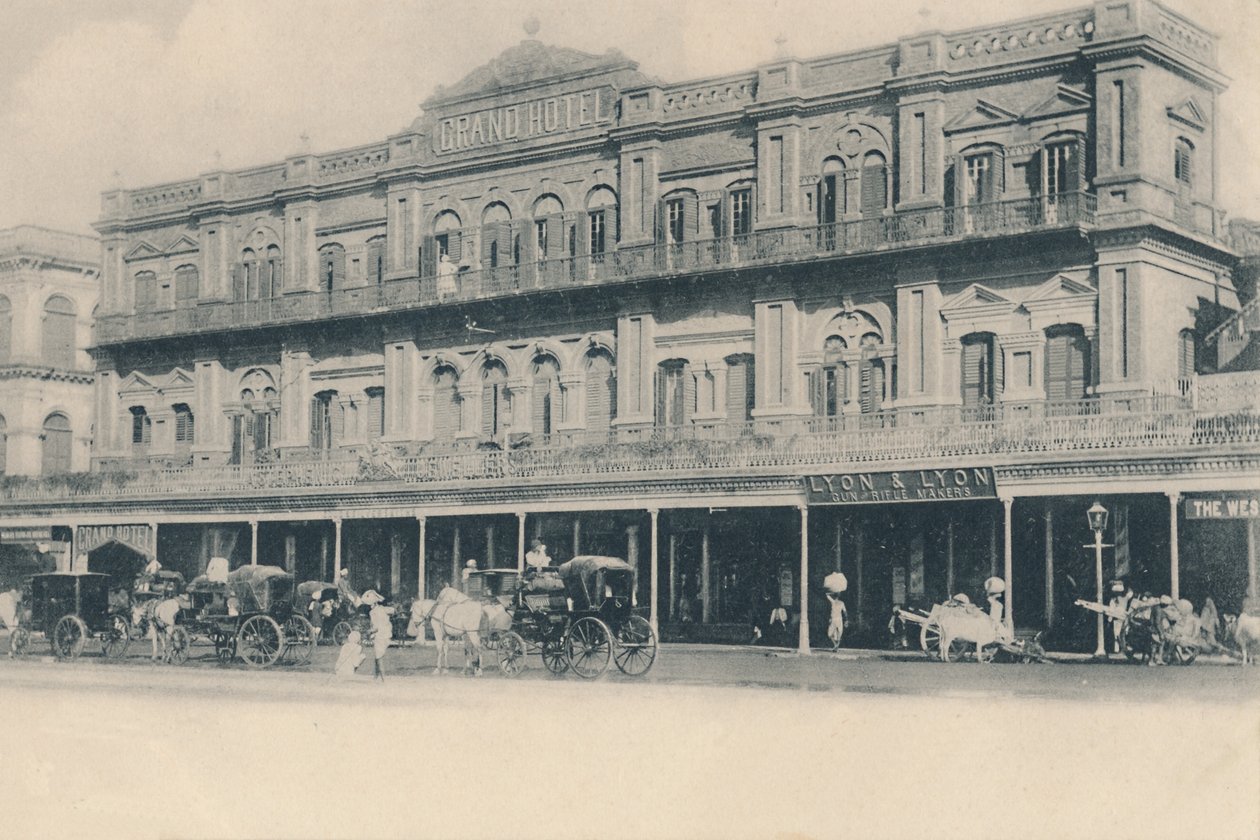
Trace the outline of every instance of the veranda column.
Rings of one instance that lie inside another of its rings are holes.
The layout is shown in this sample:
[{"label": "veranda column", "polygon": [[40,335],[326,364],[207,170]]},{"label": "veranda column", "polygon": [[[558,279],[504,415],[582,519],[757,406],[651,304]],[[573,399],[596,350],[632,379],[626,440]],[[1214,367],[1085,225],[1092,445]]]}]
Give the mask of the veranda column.
[{"label": "veranda column", "polygon": [[[152,559],[157,559],[158,555],[158,532],[159,524],[157,521],[153,521],[149,523],[151,529],[152,539],[153,555]],[[71,562],[75,559],[73,553],[70,558]]]},{"label": "veranda column", "polygon": [[704,624],[710,623],[711,617],[711,589],[710,582],[711,578],[710,533],[710,518],[706,516],[702,532],[701,555],[701,565],[700,584],[702,600],[701,604],[702,612],[701,619]]},{"label": "veranda column", "polygon": [[[258,563],[258,529],[259,523],[257,519],[249,521],[251,532],[251,546],[250,565],[255,567]],[[156,552],[156,539],[155,541],[155,554]],[[156,538],[156,528],[154,532]]]},{"label": "veranda column", "polygon": [[669,539],[669,591],[670,603],[667,612],[670,622],[675,621],[678,601],[677,542],[677,536],[672,529]]},{"label": "veranda column", "polygon": [[1004,539],[1004,578],[1006,590],[1005,595],[1005,621],[1010,627],[1014,628],[1013,589],[1012,517],[1013,497],[1005,497],[1001,499],[1004,509],[1003,531]]},{"label": "veranda column", "polygon": [[1179,542],[1178,509],[1181,496],[1179,492],[1173,491],[1166,494],[1169,501],[1170,553],[1170,595],[1174,601],[1179,599]]},{"label": "veranda column", "polygon": [[650,509],[651,527],[650,578],[650,623],[655,631],[658,626],[658,525],[659,509]]},{"label": "veranda column", "polygon": [[518,546],[517,569],[519,573],[524,573],[526,546],[526,520],[527,514],[519,511],[516,515],[518,520]]},{"label": "veranda column", "polygon": [[955,553],[954,522],[951,516],[947,523],[946,544],[946,598],[952,598],[955,591]]},{"label": "veranda column", "polygon": [[338,517],[334,517],[332,521],[334,525],[334,582],[339,582],[342,565],[342,520]]},{"label": "veranda column", "polygon": [[626,534],[627,544],[626,557],[627,561],[635,571],[637,576],[639,565],[639,539],[638,537],[640,525],[634,524],[626,527]]},{"label": "veranda column", "polygon": [[580,547],[581,537],[581,521],[580,514],[575,514],[572,529],[572,552],[575,557],[581,553]]},{"label": "veranda column", "polygon": [[1246,520],[1247,534],[1248,591],[1248,595],[1253,598],[1260,596],[1260,582],[1258,578],[1256,540],[1256,533],[1258,524],[1256,520]]},{"label": "veranda column", "polygon": [[486,555],[483,564],[483,568],[495,568],[494,555],[495,557],[495,528],[493,524],[490,524],[485,527],[486,543]]},{"label": "veranda column", "polygon": [[456,524],[453,529],[452,546],[452,555],[451,576],[450,585],[456,588],[460,588],[461,578],[462,559],[460,525]]},{"label": "veranda column", "polygon": [[856,589],[855,602],[856,610],[855,623],[858,628],[864,627],[864,552],[864,530],[862,518],[855,518],[856,536],[854,559],[855,581]]},{"label": "veranda column", "polygon": [[799,507],[801,520],[800,539],[800,615],[798,648],[801,655],[809,655],[808,583],[808,507],[803,505]]},{"label": "veranda column", "polygon": [[401,535],[395,528],[390,535],[390,593],[395,598],[401,590],[401,579],[402,545]]},{"label": "veranda column", "polygon": [[418,597],[423,600],[426,596],[426,517],[417,514],[418,534],[417,567],[418,575]]},{"label": "veranda column", "polygon": [[1054,580],[1054,567],[1053,544],[1054,537],[1053,518],[1054,511],[1052,501],[1047,498],[1045,513],[1045,582],[1044,586],[1045,600],[1045,611],[1047,626],[1053,628],[1055,621]]}]

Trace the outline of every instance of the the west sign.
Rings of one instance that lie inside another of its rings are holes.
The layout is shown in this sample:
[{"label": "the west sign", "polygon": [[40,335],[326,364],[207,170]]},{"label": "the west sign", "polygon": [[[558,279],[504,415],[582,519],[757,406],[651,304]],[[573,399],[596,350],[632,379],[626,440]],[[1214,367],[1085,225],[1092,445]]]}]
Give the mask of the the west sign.
[{"label": "the west sign", "polygon": [[997,498],[996,486],[992,467],[970,467],[890,472],[857,472],[810,476],[804,478],[807,503],[813,505],[840,504],[866,504],[910,502],[953,501]]}]

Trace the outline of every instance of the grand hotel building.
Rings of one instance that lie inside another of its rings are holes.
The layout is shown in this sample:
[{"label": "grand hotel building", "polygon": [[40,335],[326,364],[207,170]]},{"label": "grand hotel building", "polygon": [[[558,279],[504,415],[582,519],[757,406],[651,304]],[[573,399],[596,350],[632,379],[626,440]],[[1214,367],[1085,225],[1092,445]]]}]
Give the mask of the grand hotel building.
[{"label": "grand hotel building", "polygon": [[93,351],[97,367],[93,474],[5,487],[0,524],[69,527],[79,562],[107,570],[154,551],[165,565],[195,575],[212,556],[287,566],[305,580],[349,568],[355,585],[412,594],[452,579],[470,557],[483,566],[517,566],[527,538],[541,534],[558,562],[577,552],[623,555],[641,570],[639,598],[668,637],[746,640],[750,617],[786,605],[802,648],[821,639],[827,620],[821,578],[843,569],[858,638],[878,643],[894,603],[927,603],[1004,575],[1016,625],[1059,630],[1070,645],[1074,597],[1094,592],[1086,509],[1098,498],[1109,508],[1107,570],[1145,588],[1235,607],[1257,577],[1250,503],[1260,485],[1260,421],[1253,373],[1215,373],[1208,335],[1240,307],[1217,189],[1217,103],[1225,84],[1212,33],[1150,0],[1104,0],[1079,10],[958,32],[920,34],[877,48],[807,59],[785,56],[743,73],[676,84],[656,81],[615,50],[600,56],[526,40],[430,98],[414,124],[378,143],[102,196],[103,292]]}]

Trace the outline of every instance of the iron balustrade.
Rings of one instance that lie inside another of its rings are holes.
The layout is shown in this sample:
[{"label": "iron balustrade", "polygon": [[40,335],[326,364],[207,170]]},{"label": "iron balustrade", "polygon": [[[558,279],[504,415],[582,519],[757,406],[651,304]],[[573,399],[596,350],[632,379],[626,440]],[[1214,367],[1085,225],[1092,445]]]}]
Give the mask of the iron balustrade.
[{"label": "iron balustrade", "polygon": [[97,319],[95,339],[99,345],[146,338],[305,322],[509,296],[525,292],[606,285],[620,282],[773,264],[779,265],[980,237],[989,237],[1093,225],[1096,197],[1081,191],[968,206],[924,209],[810,227],[782,228],[714,239],[624,247],[602,253],[522,262],[518,264],[462,271],[443,277],[425,274],[352,288],[287,293],[271,298],[226,302],[203,302],[194,307],[106,316]]}]

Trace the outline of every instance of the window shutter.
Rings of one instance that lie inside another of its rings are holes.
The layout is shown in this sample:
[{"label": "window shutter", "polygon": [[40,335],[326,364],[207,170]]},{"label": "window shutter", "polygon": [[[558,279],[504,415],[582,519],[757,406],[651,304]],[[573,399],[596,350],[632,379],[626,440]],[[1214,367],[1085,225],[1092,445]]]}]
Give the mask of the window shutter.
[{"label": "window shutter", "polygon": [[1178,355],[1178,378],[1191,378],[1195,373],[1195,336],[1191,330],[1184,330],[1179,334]]},{"label": "window shutter", "polygon": [[423,239],[421,249],[420,271],[422,276],[432,276],[436,275],[437,259],[438,259],[436,241],[432,235],[426,235]]},{"label": "window shutter", "polygon": [[620,231],[619,222],[619,206],[616,204],[610,204],[603,207],[605,214],[605,251],[612,251],[619,240]]},{"label": "window shutter", "polygon": [[338,249],[333,256],[334,288],[338,289],[342,289],[346,287],[346,258],[343,250]]},{"label": "window shutter", "polygon": [[815,367],[808,372],[808,386],[812,411],[815,416],[821,417],[826,415],[825,384],[822,369]]},{"label": "window shutter", "polygon": [[655,413],[656,426],[667,426],[669,419],[666,415],[666,399],[665,390],[667,386],[667,379],[665,371],[662,367],[658,366],[655,371],[655,394],[656,398]]},{"label": "window shutter", "polygon": [[861,209],[864,214],[875,215],[883,212],[887,205],[887,166],[864,166],[861,171]]},{"label": "window shutter", "polygon": [[448,248],[450,257],[452,262],[458,264],[461,262],[463,256],[462,247],[462,229],[448,231]]},{"label": "window shutter", "polygon": [[1082,137],[1077,137],[1075,141],[1067,146],[1066,175],[1065,179],[1069,190],[1079,191],[1085,189],[1084,178],[1084,161],[1085,145]]},{"label": "window shutter", "polygon": [[501,253],[498,243],[499,226],[496,222],[482,227],[480,234],[480,260],[483,270],[496,267],[494,257]]},{"label": "window shutter", "polygon": [[7,298],[0,296],[0,363],[8,362],[11,352],[12,314],[11,305]]},{"label": "window shutter", "polygon": [[369,285],[382,283],[384,279],[385,241],[379,237],[368,242],[367,257],[367,271],[369,279]]},{"label": "window shutter", "polygon": [[335,394],[330,399],[329,411],[330,419],[330,428],[329,441],[326,448],[334,449],[342,445],[344,440],[345,422],[345,407]]},{"label": "window shutter", "polygon": [[451,441],[454,436],[453,420],[455,379],[452,373],[448,371],[444,371],[436,377],[432,404],[433,408],[433,440],[438,441]]},{"label": "window shutter", "polygon": [[[237,465],[242,464],[243,426],[243,419],[241,415],[231,415],[231,453],[229,463]],[[313,440],[312,447],[316,448]]]},{"label": "window shutter", "polygon": [[[310,429],[310,447],[314,450],[320,450],[324,448],[321,398],[316,397],[311,400],[309,421]],[[240,436],[240,428],[238,418],[234,418],[234,447],[237,446],[236,442]]]},{"label": "window shutter", "polygon": [[996,402],[1004,395],[1005,385],[1005,355],[1003,347],[993,338],[991,346],[991,354],[993,371],[992,384],[991,402]]},{"label": "window shutter", "polygon": [[865,413],[872,413],[874,409],[873,378],[873,365],[871,360],[864,358],[859,364],[859,392],[860,412]]},{"label": "window shutter", "polygon": [[684,364],[682,372],[681,395],[682,399],[680,408],[675,415],[680,425],[684,425],[689,423],[696,407],[696,383],[690,364]]},{"label": "window shutter", "polygon": [[483,385],[481,400],[481,434],[484,439],[490,439],[494,437],[496,423],[497,395],[495,384],[487,380]]},{"label": "window shutter", "polygon": [[1069,375],[1068,344],[1069,336],[1065,334],[1054,334],[1049,337],[1047,343],[1045,365],[1046,399],[1052,401],[1063,401],[1069,399]]},{"label": "window shutter", "polygon": [[951,200],[954,207],[962,207],[966,205],[967,177],[964,156],[959,154],[950,156],[950,163],[946,176],[946,196]]},{"label": "window shutter", "polygon": [[729,423],[743,423],[748,421],[747,396],[747,373],[748,367],[746,359],[742,358],[732,360],[729,364],[727,374],[726,414]]},{"label": "window shutter", "polygon": [[981,342],[967,342],[962,344],[962,352],[961,356],[962,368],[961,384],[962,390],[962,400],[964,406],[974,406],[983,403],[982,381],[983,376],[985,344]]},{"label": "window shutter", "polygon": [[655,221],[655,242],[659,245],[668,244],[669,240],[668,233],[668,211],[666,199],[662,198],[657,200],[656,204]]},{"label": "window shutter", "polygon": [[683,223],[684,239],[693,241],[700,238],[700,225],[698,196],[693,192],[688,192],[683,195],[683,208],[684,218]]},{"label": "window shutter", "polygon": [[383,435],[385,402],[384,401],[384,391],[380,389],[373,389],[368,396],[368,425],[367,434],[370,441],[379,440]]},{"label": "window shutter", "polygon": [[1049,171],[1047,164],[1049,149],[1045,146],[1040,146],[1035,154],[1030,157],[1025,168],[1025,185],[1027,193],[1031,196],[1041,196],[1054,191],[1054,186],[1043,182],[1043,174]]},{"label": "window shutter", "polygon": [[609,429],[612,417],[612,401],[614,393],[614,384],[612,366],[607,356],[601,353],[588,358],[586,382],[586,429],[592,432],[605,432]]},{"label": "window shutter", "polygon": [[719,202],[712,205],[708,208],[708,214],[711,231],[711,237],[718,240],[724,236],[723,214],[723,205]]},{"label": "window shutter", "polygon": [[243,263],[235,263],[232,268],[232,278],[233,300],[238,302],[246,300],[245,275],[245,267]]},{"label": "window shutter", "polygon": [[1006,188],[1006,170],[1004,149],[999,147],[993,151],[990,168],[990,175],[992,187],[991,196],[995,200],[1002,196]]}]

